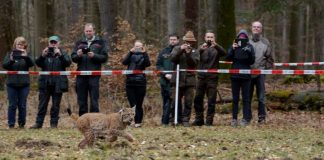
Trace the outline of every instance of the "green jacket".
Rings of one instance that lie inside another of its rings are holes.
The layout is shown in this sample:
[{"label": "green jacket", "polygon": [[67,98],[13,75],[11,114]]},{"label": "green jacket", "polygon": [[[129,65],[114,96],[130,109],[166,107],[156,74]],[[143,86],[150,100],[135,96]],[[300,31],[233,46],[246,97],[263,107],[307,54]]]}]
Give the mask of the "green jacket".
[{"label": "green jacket", "polygon": [[[7,54],[4,59],[3,64],[2,63],[3,68],[9,71],[28,71],[30,67],[34,66],[34,63],[31,57],[27,56],[28,57],[22,57],[18,59],[16,59],[12,61],[10,59],[10,53],[7,53]],[[20,87],[29,86],[30,82],[30,76],[28,75],[8,75],[6,84],[13,87]]]},{"label": "green jacket", "polygon": [[[157,58],[156,68],[159,70],[164,71],[174,70],[174,65],[172,61],[170,59],[171,54],[172,50],[175,47],[169,46],[165,48],[159,53],[159,54]],[[165,74],[168,74],[166,73],[161,73],[160,76],[160,85],[166,87],[170,87],[170,80],[169,80],[165,78]]]},{"label": "green jacket", "polygon": [[[170,58],[171,60],[174,64],[174,70],[176,70],[176,67],[178,63],[180,65],[180,69],[196,69],[197,66],[199,61],[199,55],[196,49],[192,49],[192,52],[190,53],[186,53],[185,50],[181,50],[180,46],[177,46],[172,50]],[[193,86],[193,88],[196,84],[196,76],[195,78],[196,73],[194,72],[190,72],[186,71],[188,72],[180,72],[179,87],[186,87]],[[172,85],[175,85],[176,79],[176,73],[177,72],[173,73],[171,81]]]},{"label": "green jacket", "polygon": [[[71,59],[70,57],[64,50],[60,49],[62,54],[61,56],[50,57],[46,57],[40,56],[36,59],[35,63],[36,63],[38,67],[40,67],[42,71],[65,71],[67,67],[69,67],[71,63]],[[39,90],[46,90],[48,85],[52,85],[55,86],[55,92],[58,93],[67,92],[68,90],[68,80],[66,75],[59,75],[55,76],[51,75],[40,75],[38,81],[38,86]]]}]

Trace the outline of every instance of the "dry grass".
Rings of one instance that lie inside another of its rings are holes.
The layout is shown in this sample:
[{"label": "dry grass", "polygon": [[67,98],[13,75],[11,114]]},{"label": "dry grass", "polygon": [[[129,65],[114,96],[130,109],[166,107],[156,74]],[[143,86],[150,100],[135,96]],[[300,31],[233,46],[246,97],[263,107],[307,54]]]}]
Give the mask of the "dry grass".
[{"label": "dry grass", "polygon": [[27,159],[31,158],[40,159],[317,159],[324,158],[324,136],[323,115],[313,113],[293,112],[286,114],[277,112],[271,114],[269,123],[260,126],[254,123],[247,127],[243,127],[233,128],[228,125],[230,115],[217,115],[216,121],[216,126],[210,127],[192,127],[188,128],[180,127],[162,127],[151,124],[152,119],[146,119],[142,128],[128,128],[128,131],[134,135],[139,142],[139,145],[134,145],[121,138],[117,141],[111,144],[107,143],[103,140],[99,141],[94,147],[80,150],[76,147],[82,138],[82,136],[73,126],[71,120],[63,114],[59,129],[44,128],[39,130],[20,129],[9,130],[2,128],[0,131],[1,138],[0,143],[0,159]]}]

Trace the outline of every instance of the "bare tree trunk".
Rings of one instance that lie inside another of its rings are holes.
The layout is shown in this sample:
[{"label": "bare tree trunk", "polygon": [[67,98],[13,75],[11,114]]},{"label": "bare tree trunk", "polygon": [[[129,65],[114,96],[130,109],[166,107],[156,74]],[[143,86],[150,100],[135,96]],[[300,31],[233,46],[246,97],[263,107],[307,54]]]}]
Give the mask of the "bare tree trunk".
[{"label": "bare tree trunk", "polygon": [[220,0],[219,4],[216,6],[214,7],[217,7],[218,14],[217,15],[217,36],[217,40],[221,46],[228,47],[232,43],[234,38],[235,38],[236,33],[235,32],[235,15],[234,13],[235,9],[234,0]]},{"label": "bare tree trunk", "polygon": [[116,25],[117,7],[117,2],[114,0],[108,0],[110,1],[104,0],[98,0],[100,13],[101,28],[104,33],[103,36],[108,42],[109,48],[113,47],[112,46],[111,44],[113,43],[112,36],[115,30]]},{"label": "bare tree trunk", "polygon": [[[324,4],[324,2],[322,1],[315,1],[311,3],[314,3],[313,10],[313,16],[311,16],[315,19],[313,20],[314,32],[316,33],[314,38],[315,40],[315,59],[318,60],[322,60],[324,52],[323,46],[324,44],[324,39],[323,41],[324,33],[323,29],[324,25],[324,12],[322,8],[321,8]],[[317,75],[317,83],[318,91],[321,91],[321,82],[320,75]],[[318,69],[324,68],[320,66],[319,66],[315,68]]]},{"label": "bare tree trunk", "polygon": [[198,1],[196,0],[185,0],[185,20],[184,27],[186,31],[190,31],[189,30],[193,31],[195,37],[199,36],[198,35],[198,24],[197,26],[198,18],[198,11],[199,13],[198,6]]},{"label": "bare tree trunk", "polygon": [[217,8],[215,6],[217,5],[218,1],[219,0],[207,0],[208,16],[208,22],[207,20],[208,24],[207,25],[208,29],[212,29],[212,30],[216,31],[217,21]]},{"label": "bare tree trunk", "polygon": [[306,59],[306,56],[304,48],[305,48],[305,31],[304,33],[305,27],[305,18],[304,20],[305,14],[305,3],[304,5],[303,3],[299,5],[298,10],[298,23],[297,28],[298,30],[297,34],[298,32],[297,50],[299,56],[297,57],[297,61],[299,62],[304,61],[305,63]]},{"label": "bare tree trunk", "polygon": [[179,11],[178,0],[167,0],[167,6],[168,22],[167,20],[168,24],[168,34],[177,33],[177,27],[180,25],[178,24],[179,18]]},{"label": "bare tree trunk", "polygon": [[[298,52],[297,53],[298,34],[297,36],[298,30],[298,20],[299,22],[298,15],[298,6],[296,4],[292,4],[290,8],[290,21],[289,38],[289,62],[297,62]],[[290,68],[294,69],[297,67],[292,67]]]},{"label": "bare tree trunk", "polygon": [[35,29],[35,41],[33,42],[35,46],[34,54],[36,54],[34,57],[38,56],[41,52],[42,48],[45,46],[45,42],[41,44],[41,38],[43,38],[47,36],[46,31],[47,33],[47,14],[46,9],[47,5],[46,4],[47,2],[43,0],[34,0],[35,8],[35,20],[36,24]]}]

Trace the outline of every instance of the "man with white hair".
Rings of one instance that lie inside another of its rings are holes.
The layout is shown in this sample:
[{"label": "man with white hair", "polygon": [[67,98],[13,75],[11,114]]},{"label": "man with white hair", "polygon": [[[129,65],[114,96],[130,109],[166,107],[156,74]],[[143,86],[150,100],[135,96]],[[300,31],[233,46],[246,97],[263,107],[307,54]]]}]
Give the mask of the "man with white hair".
[{"label": "man with white hair", "polygon": [[[251,64],[251,69],[271,69],[273,66],[274,58],[273,60],[273,55],[271,49],[270,43],[269,42],[266,38],[262,36],[262,31],[263,27],[261,22],[255,20],[252,24],[252,37],[249,41],[250,44],[254,47],[255,53],[255,62],[252,66]],[[265,75],[252,75],[252,78],[250,90],[250,97],[252,101],[252,99],[254,90],[254,86],[256,86],[256,90],[258,101],[258,122],[260,123],[264,123],[266,118],[265,96]]]}]

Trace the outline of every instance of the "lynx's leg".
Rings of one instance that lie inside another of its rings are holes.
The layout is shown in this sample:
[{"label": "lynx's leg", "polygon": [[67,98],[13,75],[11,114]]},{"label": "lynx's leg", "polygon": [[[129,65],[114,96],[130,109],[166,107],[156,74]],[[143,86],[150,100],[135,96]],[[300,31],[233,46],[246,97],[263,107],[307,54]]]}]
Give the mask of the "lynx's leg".
[{"label": "lynx's leg", "polygon": [[86,133],[85,131],[85,140],[87,145],[91,147],[92,146],[93,146],[95,138],[95,137],[94,133],[90,130],[89,129]]},{"label": "lynx's leg", "polygon": [[84,148],[87,144],[87,140],[85,139],[84,139],[79,143],[78,147],[81,149],[85,149]]},{"label": "lynx's leg", "polygon": [[135,138],[130,134],[124,131],[119,131],[121,132],[120,135],[121,136],[128,140],[130,142],[134,142],[135,140]]}]

